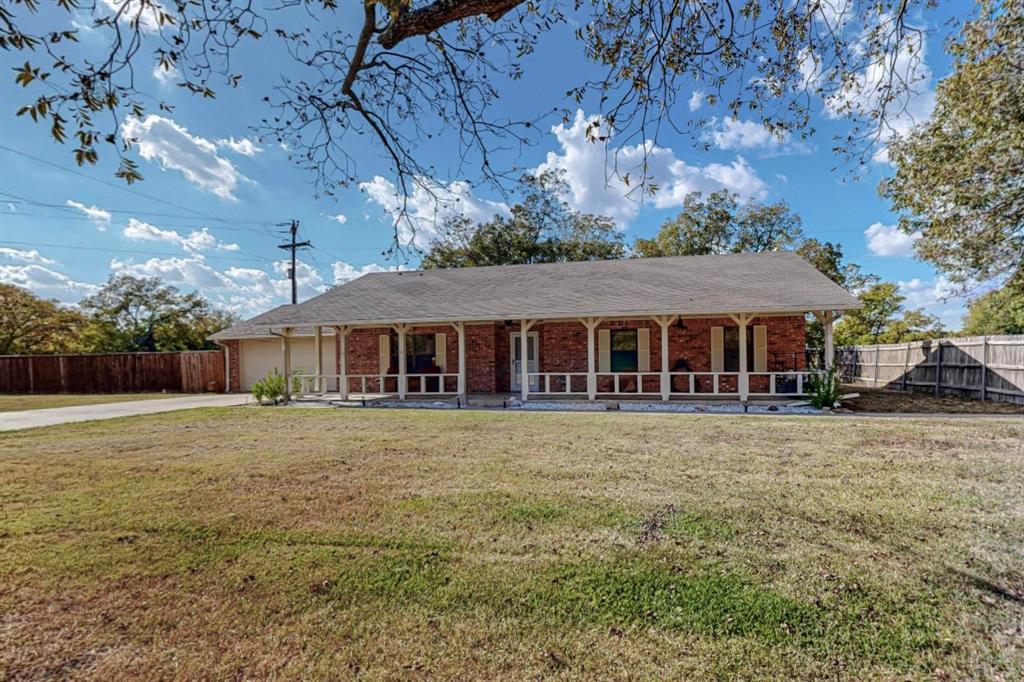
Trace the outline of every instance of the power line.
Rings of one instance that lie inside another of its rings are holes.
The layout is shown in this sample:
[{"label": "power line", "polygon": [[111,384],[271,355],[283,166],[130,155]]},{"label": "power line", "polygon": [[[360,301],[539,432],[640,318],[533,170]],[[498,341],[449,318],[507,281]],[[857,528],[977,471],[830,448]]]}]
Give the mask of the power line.
[{"label": "power line", "polygon": [[[77,245],[4,240],[0,245],[41,247],[61,249],[122,253],[127,253],[147,256],[171,258],[182,257],[182,253],[161,253],[142,250],[109,248],[105,247],[93,247]],[[265,262],[274,262],[269,259],[251,255],[247,257],[207,255],[203,254],[202,259],[213,259],[237,261],[239,260]]]},{"label": "power line", "polygon": [[0,149],[48,166],[89,180],[128,193],[199,216],[206,219],[221,222],[229,222],[243,220],[236,218],[221,218],[209,215],[175,203],[97,178],[87,174],[7,146],[0,144]]},{"label": "power line", "polygon": [[[197,223],[226,222],[231,225],[240,225],[246,223],[261,225],[273,225],[272,221],[255,221],[242,218],[234,219],[228,219],[220,218],[213,220],[205,217],[156,212],[142,209],[108,208],[102,207],[103,211],[114,214],[128,214],[162,218],[167,218],[196,221]],[[21,196],[8,192],[0,191],[0,196],[5,197],[4,201],[14,204],[21,204],[38,207],[56,209],[80,217],[81,209],[73,206],[40,201]],[[256,228],[235,227],[234,229],[243,229],[262,234],[266,231]],[[89,221],[94,219],[86,217]]]}]

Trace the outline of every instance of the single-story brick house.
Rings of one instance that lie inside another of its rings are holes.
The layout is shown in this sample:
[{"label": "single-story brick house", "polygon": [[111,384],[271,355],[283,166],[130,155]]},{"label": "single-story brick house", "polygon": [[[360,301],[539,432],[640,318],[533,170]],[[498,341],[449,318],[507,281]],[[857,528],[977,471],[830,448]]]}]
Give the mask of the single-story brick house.
[{"label": "single-story brick house", "polygon": [[793,253],[777,252],[376,273],[365,275],[300,304],[281,306],[212,336],[225,347],[230,391],[243,391],[275,366],[286,375],[299,376],[305,392],[338,394],[341,399],[370,395],[409,397],[511,392],[525,399],[554,396],[680,399],[760,397],[801,394],[808,374],[805,350],[805,314],[815,314],[826,331],[826,358],[831,359],[832,322],[838,312],[860,307],[858,300]]}]

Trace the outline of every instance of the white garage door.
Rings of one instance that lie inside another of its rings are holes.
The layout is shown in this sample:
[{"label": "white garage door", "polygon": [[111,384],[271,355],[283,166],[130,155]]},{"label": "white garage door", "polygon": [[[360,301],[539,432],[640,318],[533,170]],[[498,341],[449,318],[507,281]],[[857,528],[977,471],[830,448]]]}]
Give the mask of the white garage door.
[{"label": "white garage door", "polygon": [[[268,339],[266,340],[241,340],[240,359],[240,371],[242,390],[248,391],[255,382],[265,377],[271,369],[276,368],[279,372],[283,372],[281,339]],[[314,341],[310,336],[291,339],[291,366],[293,371],[301,370],[305,373],[313,373],[315,366]],[[334,337],[325,335],[323,339],[323,374],[335,374],[337,370],[335,356]],[[337,391],[337,380],[331,380],[326,387],[329,391]]]}]

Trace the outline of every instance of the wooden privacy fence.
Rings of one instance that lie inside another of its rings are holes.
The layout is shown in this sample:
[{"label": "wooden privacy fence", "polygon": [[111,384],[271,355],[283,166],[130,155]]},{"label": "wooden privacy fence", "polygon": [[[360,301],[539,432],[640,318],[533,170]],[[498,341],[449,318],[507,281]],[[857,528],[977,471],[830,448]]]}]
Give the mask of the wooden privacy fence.
[{"label": "wooden privacy fence", "polygon": [[190,393],[212,391],[223,392],[226,388],[224,355],[222,351],[199,351],[72,355],[0,356],[0,393],[92,393],[181,392]]},{"label": "wooden privacy fence", "polygon": [[902,390],[930,391],[937,395],[944,394],[984,400],[1024,403],[1024,335],[1004,335],[948,338],[899,344],[884,344],[839,348],[836,352],[836,365],[844,381]]}]

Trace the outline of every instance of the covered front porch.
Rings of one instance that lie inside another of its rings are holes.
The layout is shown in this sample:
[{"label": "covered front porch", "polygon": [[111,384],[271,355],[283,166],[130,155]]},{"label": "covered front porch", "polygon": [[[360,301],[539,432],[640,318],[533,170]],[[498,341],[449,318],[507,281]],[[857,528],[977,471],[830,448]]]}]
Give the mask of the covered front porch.
[{"label": "covered front porch", "polygon": [[[288,326],[271,331],[281,339],[281,363],[290,395],[345,401],[457,399],[471,404],[477,395],[514,396],[519,400],[757,401],[799,398],[805,394],[810,376],[821,368],[811,368],[805,352],[804,313],[792,312],[739,312],[722,316],[674,315],[412,322],[366,325],[325,324],[313,326],[314,360],[312,371],[292,371],[292,343],[296,329]],[[824,366],[831,367],[833,310],[807,311],[819,318],[825,331]],[[333,332],[333,357],[325,357],[324,330]]]}]

